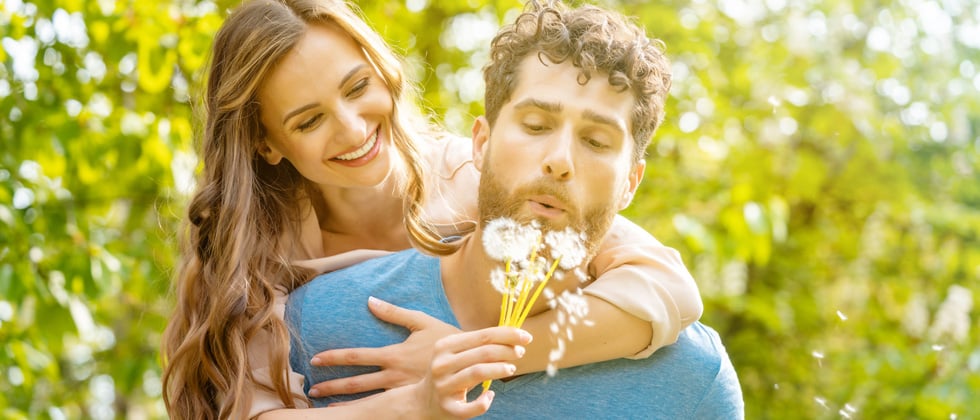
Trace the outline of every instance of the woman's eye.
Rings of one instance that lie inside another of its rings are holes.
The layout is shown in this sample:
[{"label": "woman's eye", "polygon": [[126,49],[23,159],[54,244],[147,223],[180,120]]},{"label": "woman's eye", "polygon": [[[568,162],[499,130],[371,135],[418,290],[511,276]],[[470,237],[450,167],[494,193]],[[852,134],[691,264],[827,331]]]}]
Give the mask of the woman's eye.
[{"label": "woman's eye", "polygon": [[297,130],[302,131],[306,131],[314,126],[318,122],[322,115],[323,114],[318,114],[304,121],[299,125],[297,126]]},{"label": "woman's eye", "polygon": [[357,82],[347,94],[348,97],[354,97],[358,96],[368,87],[369,83],[369,78],[363,78]]}]

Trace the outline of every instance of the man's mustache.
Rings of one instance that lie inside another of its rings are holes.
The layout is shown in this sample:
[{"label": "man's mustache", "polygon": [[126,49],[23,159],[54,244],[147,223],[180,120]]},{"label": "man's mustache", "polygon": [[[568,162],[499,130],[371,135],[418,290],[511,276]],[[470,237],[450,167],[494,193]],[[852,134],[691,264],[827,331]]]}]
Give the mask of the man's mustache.
[{"label": "man's mustache", "polygon": [[539,179],[529,184],[518,188],[511,196],[522,201],[529,199],[528,197],[543,195],[549,195],[561,202],[563,209],[569,214],[578,214],[578,207],[571,198],[568,190],[566,186],[546,179]]}]

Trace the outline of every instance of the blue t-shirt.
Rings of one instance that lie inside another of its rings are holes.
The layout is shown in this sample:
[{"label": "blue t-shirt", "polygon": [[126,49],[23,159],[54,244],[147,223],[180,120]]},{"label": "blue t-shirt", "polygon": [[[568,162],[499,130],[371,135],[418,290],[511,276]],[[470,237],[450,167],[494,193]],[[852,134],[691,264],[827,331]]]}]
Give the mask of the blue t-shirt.
[{"label": "blue t-shirt", "polygon": [[[656,419],[739,419],[744,417],[744,407],[739,382],[724,347],[715,331],[697,321],[682,331],[676,343],[660,349],[648,358],[639,360],[620,359],[560,370],[554,378],[540,372],[524,375],[509,381],[494,381],[492,387],[496,394],[486,418],[633,418]],[[292,334],[291,366],[305,376],[306,392],[313,383],[374,371],[378,368],[351,366],[314,367],[308,363],[314,354],[330,349],[360,347],[379,347],[402,342],[409,334],[404,328],[386,323],[375,318],[367,308],[368,296],[374,296],[405,308],[418,310],[458,327],[442,285],[439,260],[410,249],[319,276],[290,295],[286,309],[286,319]],[[315,406],[360,398],[371,393],[311,399]],[[478,385],[470,394],[471,399],[480,394]]]}]

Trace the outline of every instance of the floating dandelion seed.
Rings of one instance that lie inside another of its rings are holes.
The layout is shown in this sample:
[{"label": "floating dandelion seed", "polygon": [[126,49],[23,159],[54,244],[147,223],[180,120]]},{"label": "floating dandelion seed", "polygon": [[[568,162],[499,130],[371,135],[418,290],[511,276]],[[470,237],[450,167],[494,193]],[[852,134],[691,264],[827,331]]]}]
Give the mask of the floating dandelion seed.
[{"label": "floating dandelion seed", "polygon": [[823,359],[824,357],[824,356],[823,352],[814,350],[811,354],[813,357],[819,359]]},{"label": "floating dandelion seed", "polygon": [[825,398],[817,396],[818,397],[814,397],[814,401],[823,408],[828,409],[829,407]]},{"label": "floating dandelion seed", "polygon": [[838,317],[843,321],[845,321],[849,318],[841,311],[839,310],[836,312]]},{"label": "floating dandelion seed", "polygon": [[945,346],[943,345],[937,344],[933,344],[931,347],[933,351],[939,352],[943,350],[944,350]]}]

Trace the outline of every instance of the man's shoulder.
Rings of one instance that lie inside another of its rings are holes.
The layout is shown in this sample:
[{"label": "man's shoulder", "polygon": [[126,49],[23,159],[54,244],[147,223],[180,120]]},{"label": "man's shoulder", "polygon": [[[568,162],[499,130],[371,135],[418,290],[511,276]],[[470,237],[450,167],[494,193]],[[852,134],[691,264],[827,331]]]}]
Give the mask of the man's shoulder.
[{"label": "man's shoulder", "polygon": [[727,353],[718,333],[712,328],[698,321],[696,321],[681,331],[676,343],[672,346],[665,347],[670,348],[677,345],[677,349],[689,352],[689,357],[696,357],[706,359],[704,361],[718,363],[723,359],[727,359]]},{"label": "man's shoulder", "polygon": [[365,260],[349,266],[333,271],[320,274],[315,277],[310,283],[322,278],[329,278],[337,276],[349,276],[353,273],[378,271],[379,270],[391,270],[392,268],[436,263],[437,258],[424,254],[413,248]]},{"label": "man's shoulder", "polygon": [[320,294],[328,289],[332,289],[338,283],[367,285],[383,281],[391,277],[408,272],[428,272],[434,270],[438,273],[439,258],[424,254],[413,248],[369,259],[334,271],[323,273],[318,275],[302,286],[290,293],[290,302],[309,294]]}]

